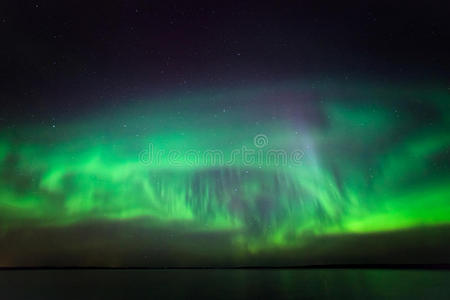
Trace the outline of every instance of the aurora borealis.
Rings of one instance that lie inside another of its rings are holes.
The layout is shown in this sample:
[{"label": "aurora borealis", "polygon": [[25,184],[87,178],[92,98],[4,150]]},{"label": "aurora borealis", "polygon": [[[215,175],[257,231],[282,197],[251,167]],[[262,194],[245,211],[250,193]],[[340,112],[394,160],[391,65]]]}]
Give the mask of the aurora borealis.
[{"label": "aurora borealis", "polygon": [[[187,95],[174,93],[161,96],[150,106],[143,102],[100,112],[94,112],[53,124],[26,122],[3,131],[0,136],[0,240],[11,249],[20,244],[20,235],[29,236],[30,232],[60,230],[58,235],[53,234],[52,243],[64,242],[82,226],[111,226],[115,233],[91,232],[93,240],[86,239],[82,247],[108,253],[101,239],[121,241],[123,232],[139,232],[140,239],[151,241],[149,247],[158,248],[170,258],[173,248],[187,256],[195,256],[226,243],[227,255],[217,254],[225,265],[241,264],[259,255],[304,247],[323,237],[343,237],[358,234],[389,233],[448,225],[450,221],[450,181],[448,165],[450,141],[449,94],[445,88],[431,85],[403,86],[390,85],[381,87],[370,83],[306,82],[298,81],[233,90],[209,89]],[[239,154],[233,164],[192,161],[181,155],[174,164],[165,155],[156,163],[144,163],[139,155],[151,144],[155,150],[203,153],[214,149],[228,158],[233,150],[243,146],[257,150],[253,138],[263,133],[269,141],[261,150],[280,149],[287,151],[301,150],[303,155],[298,163],[244,163]],[[20,254],[10,250],[0,257],[0,265],[28,264]],[[95,263],[106,265],[126,265],[119,252]],[[158,259],[135,258],[133,264],[158,265]],[[210,237],[203,246],[194,244],[197,236]],[[299,249],[298,256],[306,256]]]},{"label": "aurora borealis", "polygon": [[[450,23],[448,2],[338,1],[122,1],[0,1],[1,65],[0,92],[0,271],[22,268],[264,268],[331,267],[408,268],[412,266],[450,268]],[[291,272],[279,272],[280,284],[301,290],[301,286],[314,286]],[[251,286],[257,296],[266,294],[261,284]],[[346,288],[352,294],[353,280],[359,275],[351,275]],[[375,275],[366,282],[386,284]],[[327,278],[319,287],[328,293]],[[361,290],[371,290],[368,283]]]}]

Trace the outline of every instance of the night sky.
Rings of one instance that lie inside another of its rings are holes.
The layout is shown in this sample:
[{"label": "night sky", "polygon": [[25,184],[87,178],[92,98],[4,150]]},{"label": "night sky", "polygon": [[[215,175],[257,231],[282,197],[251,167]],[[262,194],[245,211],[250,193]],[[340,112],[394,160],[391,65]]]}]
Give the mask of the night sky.
[{"label": "night sky", "polygon": [[274,1],[212,2],[100,1],[81,4],[77,1],[3,1],[0,5],[1,62],[0,77],[0,266],[97,266],[118,267],[141,266],[286,266],[318,264],[341,264],[450,263],[450,54],[450,7],[444,0],[422,3],[371,1],[340,2]]}]

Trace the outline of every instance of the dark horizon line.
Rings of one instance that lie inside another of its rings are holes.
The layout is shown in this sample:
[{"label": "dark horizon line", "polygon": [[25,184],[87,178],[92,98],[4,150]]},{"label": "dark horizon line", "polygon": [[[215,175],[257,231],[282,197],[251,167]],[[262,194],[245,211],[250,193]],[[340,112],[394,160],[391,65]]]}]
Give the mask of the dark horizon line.
[{"label": "dark horizon line", "polygon": [[450,270],[450,264],[329,264],[331,265],[324,264],[322,265],[283,266],[213,266],[176,266],[140,267],[133,266],[127,267],[118,267],[96,266],[29,266],[7,267],[0,266],[0,271],[39,270],[265,270],[282,270],[284,269],[289,270],[330,269],[366,269],[403,270]]}]

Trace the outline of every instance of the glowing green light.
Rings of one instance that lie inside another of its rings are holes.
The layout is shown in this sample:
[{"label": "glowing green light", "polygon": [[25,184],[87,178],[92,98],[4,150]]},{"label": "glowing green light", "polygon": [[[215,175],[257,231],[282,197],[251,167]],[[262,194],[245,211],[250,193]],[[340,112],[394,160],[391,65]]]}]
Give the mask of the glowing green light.
[{"label": "glowing green light", "polygon": [[[223,112],[220,101],[208,102],[212,95],[204,95],[181,102],[170,99],[163,104],[141,107],[99,117],[94,115],[55,126],[21,126],[2,133],[0,137],[0,217],[3,228],[17,227],[26,222],[35,222],[36,226],[63,226],[94,219],[125,220],[135,218],[150,218],[164,224],[182,221],[193,231],[223,230],[233,232],[235,245],[254,253],[265,247],[298,245],[305,234],[325,234],[390,230],[427,225],[450,223],[450,172],[438,168],[437,156],[448,155],[450,120],[442,108],[450,99],[444,93],[414,91],[412,95],[428,98],[427,104],[443,114],[437,125],[418,124],[415,129],[415,116],[407,110],[401,110],[401,117],[394,110],[397,92],[369,90],[364,93],[370,96],[372,106],[356,101],[348,103],[324,91],[326,101],[313,103],[326,118],[322,125],[274,113],[275,105],[265,110],[254,99],[262,96],[261,91],[247,91],[226,95],[241,99]],[[173,164],[166,155],[156,164],[143,164],[138,155],[151,144],[157,149],[168,152],[175,150],[185,153],[191,149],[201,153],[219,149],[228,160],[233,150],[244,146],[257,151],[252,138],[261,133],[267,136],[269,143],[265,149],[303,150],[304,155],[300,164],[266,165],[246,165],[240,157],[232,165],[194,164],[185,157]],[[298,93],[297,102],[302,103],[302,93]]]}]

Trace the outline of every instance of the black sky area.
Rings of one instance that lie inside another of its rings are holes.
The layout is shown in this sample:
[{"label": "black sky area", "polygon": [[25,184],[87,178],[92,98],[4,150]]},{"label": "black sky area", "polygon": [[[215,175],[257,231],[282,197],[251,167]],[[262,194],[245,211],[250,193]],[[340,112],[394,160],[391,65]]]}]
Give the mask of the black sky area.
[{"label": "black sky area", "polygon": [[447,82],[450,74],[450,6],[447,1],[196,1],[3,1],[0,5],[1,63],[0,97],[3,105],[0,117],[3,124],[14,119],[43,118],[101,107],[132,102],[136,99],[174,91],[188,92],[206,87],[236,88],[255,83],[270,83],[294,79],[314,80],[329,79],[354,81],[368,79],[384,82],[395,81]]}]

